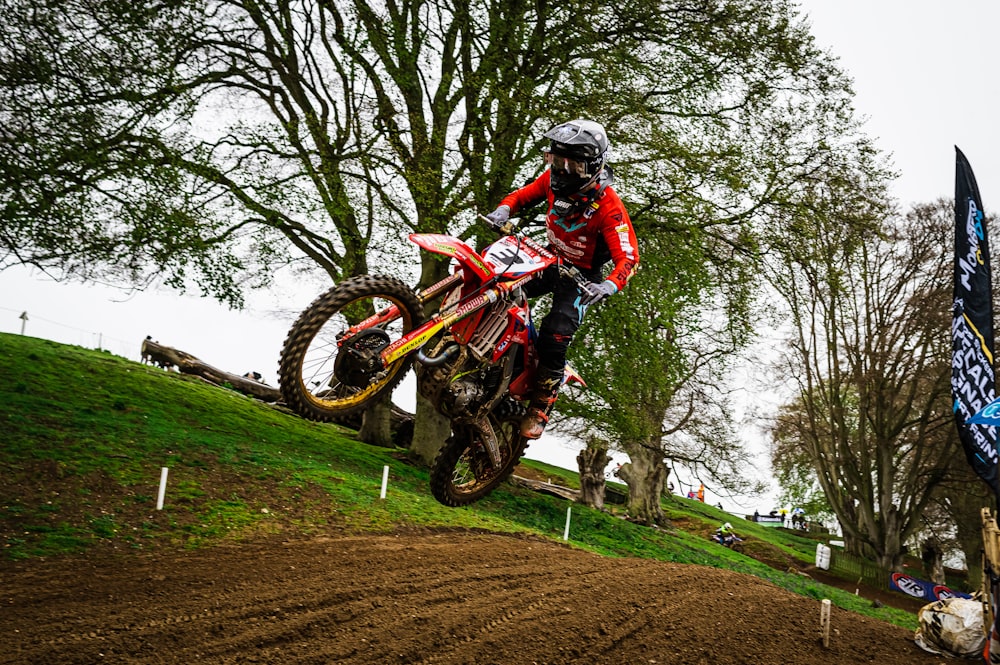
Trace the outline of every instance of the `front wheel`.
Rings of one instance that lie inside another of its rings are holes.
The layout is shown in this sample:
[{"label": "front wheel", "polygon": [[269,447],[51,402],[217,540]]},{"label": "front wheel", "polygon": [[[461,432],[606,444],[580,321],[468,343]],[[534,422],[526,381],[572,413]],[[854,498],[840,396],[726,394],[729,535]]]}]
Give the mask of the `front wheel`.
[{"label": "front wheel", "polygon": [[[345,280],[317,298],[299,317],[288,333],[280,356],[279,377],[281,394],[287,406],[300,415],[311,420],[326,421],[358,412],[397,385],[410,366],[411,358],[406,356],[383,368],[379,356],[380,351],[413,329],[422,319],[420,302],[412,290],[399,279],[375,275],[364,275]],[[370,327],[347,334],[350,328],[379,313],[384,313]]]},{"label": "front wheel", "polygon": [[469,425],[457,425],[452,435],[443,446],[432,466],[430,482],[432,495],[442,504],[453,507],[468,505],[484,497],[491,492],[512,473],[528,445],[528,441],[520,433],[520,422],[525,413],[524,406],[511,402],[505,402],[492,414],[488,417],[495,433],[500,453],[500,464],[494,467],[478,429]]}]

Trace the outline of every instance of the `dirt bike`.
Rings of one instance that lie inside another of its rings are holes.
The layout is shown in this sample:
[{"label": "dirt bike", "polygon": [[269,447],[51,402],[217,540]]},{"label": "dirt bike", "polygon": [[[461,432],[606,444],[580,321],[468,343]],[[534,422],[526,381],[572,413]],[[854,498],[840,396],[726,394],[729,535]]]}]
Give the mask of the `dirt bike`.
[{"label": "dirt bike", "polygon": [[711,535],[710,539],[717,543],[734,550],[742,552],[744,539],[739,537],[734,534],[721,534],[716,532]]},{"label": "dirt bike", "polygon": [[[430,489],[437,501],[449,506],[464,506],[485,497],[512,473],[528,444],[519,431],[538,361],[530,309],[522,288],[553,265],[587,290],[589,283],[579,271],[508,222],[501,231],[506,234],[479,253],[457,238],[439,234],[410,234],[409,239],[423,249],[454,259],[454,272],[434,285],[416,292],[399,279],[374,274],[348,278],[317,298],[297,319],[284,342],[280,363],[280,388],[285,403],[301,416],[324,422],[359,412],[392,390],[416,360],[420,393],[451,421],[451,433],[431,466]],[[438,310],[424,320],[423,306],[443,296]],[[584,382],[568,365],[563,381]]]}]

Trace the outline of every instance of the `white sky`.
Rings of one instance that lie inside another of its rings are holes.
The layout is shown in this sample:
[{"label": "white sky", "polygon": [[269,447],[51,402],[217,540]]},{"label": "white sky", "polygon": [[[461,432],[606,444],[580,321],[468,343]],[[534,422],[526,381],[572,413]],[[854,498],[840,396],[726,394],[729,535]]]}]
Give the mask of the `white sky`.
[{"label": "white sky", "polygon": [[1000,98],[998,39],[1000,35],[1000,1],[990,0],[798,0],[804,14],[808,16],[818,44],[840,58],[840,65],[854,77],[857,112],[867,120],[866,133],[877,139],[877,146],[891,155],[900,176],[893,191],[904,205],[954,195],[954,145],[966,154],[975,172],[986,210],[995,212],[1000,206],[1000,128],[998,110]]},{"label": "white sky", "polygon": [[[903,205],[954,195],[954,145],[959,146],[972,163],[987,212],[1000,209],[1000,119],[997,42],[1000,30],[1000,0],[801,0],[800,5],[820,46],[833,52],[855,80],[856,108],[880,149],[891,154],[900,177],[893,189]],[[148,334],[161,343],[185,351],[222,370],[240,374],[249,371],[262,372],[265,381],[276,386],[276,369],[282,341],[295,316],[323,289],[314,285],[295,293],[254,295],[246,312],[232,312],[210,300],[172,294],[142,293],[131,296],[105,287],[54,283],[26,269],[15,268],[0,272],[0,332],[19,333],[22,328],[21,312],[27,312],[25,334],[88,347],[101,347],[137,361],[141,341]],[[528,456],[575,469],[576,445],[543,440],[530,447]],[[709,491],[707,500],[713,504],[719,499]],[[758,387],[746,386],[749,395]]]}]

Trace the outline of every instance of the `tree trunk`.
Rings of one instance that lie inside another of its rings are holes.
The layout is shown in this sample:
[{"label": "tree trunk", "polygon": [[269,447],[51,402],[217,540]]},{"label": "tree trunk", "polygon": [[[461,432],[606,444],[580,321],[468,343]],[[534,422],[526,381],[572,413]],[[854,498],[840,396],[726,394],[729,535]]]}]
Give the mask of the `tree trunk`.
[{"label": "tree trunk", "polygon": [[365,410],[363,414],[361,427],[358,431],[358,438],[365,443],[382,447],[393,447],[396,443],[393,437],[391,411],[391,397],[387,396],[378,400]]},{"label": "tree trunk", "polygon": [[577,457],[580,485],[580,495],[579,502],[583,504],[600,510],[604,508],[604,497],[605,485],[604,470],[611,459],[607,453],[608,449],[606,445],[596,441],[588,441],[588,446],[579,453]]},{"label": "tree trunk", "polygon": [[665,472],[661,492],[664,498],[670,499],[673,495],[673,488],[669,484],[670,467],[664,464],[664,470]]},{"label": "tree trunk", "polygon": [[409,449],[425,464],[430,466],[433,462],[442,446],[451,433],[450,421],[439,413],[435,407],[425,398],[420,395],[418,390],[416,402],[416,416],[414,420],[413,438]]},{"label": "tree trunk", "polygon": [[956,526],[956,538],[963,553],[966,564],[968,585],[967,592],[979,590],[983,582],[983,539],[981,510],[984,506],[992,509],[993,503],[990,496],[976,480],[970,480],[972,484],[968,489],[953,492],[951,512]]},{"label": "tree trunk", "polygon": [[876,552],[876,561],[883,570],[890,572],[900,571],[903,557],[902,528],[902,516],[895,504],[891,504],[880,513],[876,525],[876,541],[874,545]]},{"label": "tree trunk", "polygon": [[945,584],[945,576],[943,562],[943,552],[940,544],[937,539],[932,537],[925,540],[922,544],[921,553],[921,557],[924,567],[924,574],[928,580],[940,585]]},{"label": "tree trunk", "polygon": [[[427,466],[431,466],[442,446],[451,434],[451,424],[449,419],[440,414],[436,407],[423,396],[421,391],[422,369],[418,361],[413,368],[419,385],[416,394],[416,411],[413,423],[413,434],[409,449]],[[417,286],[426,288],[447,276],[449,263],[438,255],[428,252],[421,252],[421,276]],[[422,222],[419,231],[445,233],[447,228],[447,222],[439,219],[437,224]],[[439,296],[424,304],[424,316],[429,317],[438,310],[444,296]],[[435,206],[430,206],[430,210],[440,210]],[[422,214],[420,219],[427,219]]]},{"label": "tree trunk", "polygon": [[627,508],[628,515],[639,522],[649,525],[663,523],[665,519],[660,503],[660,498],[667,474],[662,451],[639,445],[625,446],[631,461],[623,465],[619,471],[619,476],[630,487]]}]

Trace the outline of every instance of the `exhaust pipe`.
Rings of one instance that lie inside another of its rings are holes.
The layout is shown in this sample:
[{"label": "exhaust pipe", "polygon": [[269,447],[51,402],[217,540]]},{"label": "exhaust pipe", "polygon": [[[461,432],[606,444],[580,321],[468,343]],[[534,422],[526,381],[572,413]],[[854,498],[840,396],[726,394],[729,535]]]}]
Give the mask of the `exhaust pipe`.
[{"label": "exhaust pipe", "polygon": [[461,348],[456,344],[452,344],[438,355],[434,357],[427,356],[424,352],[422,348],[417,351],[416,358],[420,363],[426,366],[435,367],[439,366],[450,360],[456,356]]}]

